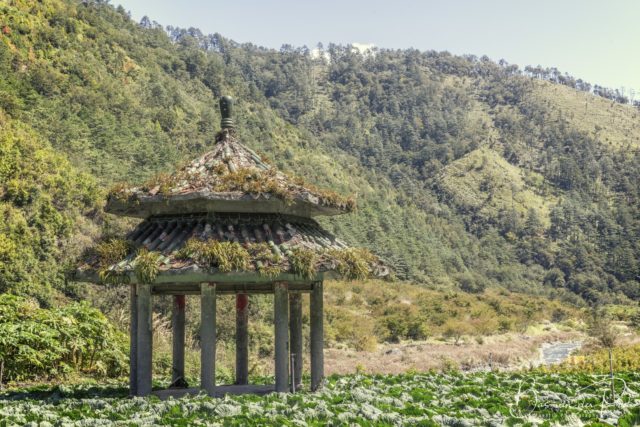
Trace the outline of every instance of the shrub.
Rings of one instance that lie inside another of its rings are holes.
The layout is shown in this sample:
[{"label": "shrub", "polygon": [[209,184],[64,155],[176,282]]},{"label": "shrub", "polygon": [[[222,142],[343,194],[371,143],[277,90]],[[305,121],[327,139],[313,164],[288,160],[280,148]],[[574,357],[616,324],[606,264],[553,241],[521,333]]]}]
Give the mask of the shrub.
[{"label": "shrub", "polygon": [[465,292],[478,294],[483,292],[487,286],[487,283],[481,277],[477,277],[469,273],[465,273],[459,275],[456,279],[461,290]]},{"label": "shrub", "polygon": [[401,303],[392,305],[386,307],[378,319],[378,328],[379,334],[383,340],[390,342],[398,342],[402,339],[421,340],[426,339],[428,335],[425,319],[421,316],[419,311],[415,306]]},{"label": "shrub", "polygon": [[127,369],[126,344],[126,337],[112,326],[101,312],[91,307],[86,303],[74,303],[60,309],[42,309],[34,301],[13,295],[5,294],[0,296],[0,361],[4,366],[3,380],[26,380],[40,378],[55,378],[71,372],[81,372],[101,376],[116,376],[122,374]]},{"label": "shrub", "polygon": [[459,344],[461,339],[464,335],[468,335],[472,333],[471,327],[467,321],[459,320],[455,319],[451,319],[446,322],[444,326],[443,337],[446,339],[453,339],[455,346]]},{"label": "shrub", "polygon": [[371,351],[375,350],[377,343],[375,336],[375,324],[373,319],[359,315],[346,308],[340,307],[327,307],[327,320],[328,326],[327,331],[327,335],[337,342],[344,343],[350,347],[362,351]]},{"label": "shrub", "polygon": [[498,328],[500,332],[508,332],[512,330],[513,328],[513,320],[507,317],[503,316],[499,318],[498,323]]}]

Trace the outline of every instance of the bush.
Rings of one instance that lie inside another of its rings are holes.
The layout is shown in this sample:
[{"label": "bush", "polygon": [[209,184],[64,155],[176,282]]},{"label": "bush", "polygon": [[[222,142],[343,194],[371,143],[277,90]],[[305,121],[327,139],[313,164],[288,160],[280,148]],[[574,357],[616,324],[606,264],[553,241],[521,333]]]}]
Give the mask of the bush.
[{"label": "bush", "polygon": [[444,324],[443,338],[448,339],[453,339],[455,345],[458,345],[463,336],[471,334],[473,332],[471,327],[468,321],[454,319],[450,319]]},{"label": "bush", "polygon": [[375,350],[377,343],[374,332],[374,323],[373,319],[359,315],[343,307],[327,307],[326,311],[328,327],[326,331],[328,337],[333,340],[339,343],[345,343],[350,347],[360,351],[371,351]]},{"label": "bush", "polygon": [[4,365],[3,376],[0,380],[27,380],[39,378],[55,378],[71,372],[81,372],[101,376],[119,376],[127,370],[126,337],[112,326],[102,313],[85,303],[74,303],[60,309],[42,309],[32,300],[3,293],[0,297],[0,362]]},{"label": "bush", "polygon": [[378,327],[378,335],[385,341],[398,343],[401,339],[420,340],[426,339],[428,335],[426,324],[426,320],[415,305],[411,305],[402,303],[386,306],[377,321]]},{"label": "bush", "polygon": [[479,276],[475,276],[466,272],[465,274],[460,274],[456,279],[461,290],[465,292],[478,294],[483,292],[487,286],[487,281]]}]

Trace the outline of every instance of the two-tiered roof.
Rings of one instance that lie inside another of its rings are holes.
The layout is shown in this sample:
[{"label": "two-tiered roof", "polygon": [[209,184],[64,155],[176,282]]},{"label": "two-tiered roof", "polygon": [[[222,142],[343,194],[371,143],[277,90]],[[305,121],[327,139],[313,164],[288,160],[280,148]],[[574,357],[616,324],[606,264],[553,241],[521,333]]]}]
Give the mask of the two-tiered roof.
[{"label": "two-tiered roof", "polygon": [[[120,186],[109,194],[105,212],[144,219],[125,239],[108,239],[90,251],[78,271],[78,279],[99,282],[131,283],[131,389],[133,394],[145,395],[151,392],[151,295],[174,294],[174,385],[184,385],[184,323],[185,295],[198,294],[201,298],[201,388],[214,395],[229,390],[215,386],[215,294],[227,293],[237,294],[237,351],[236,384],[247,384],[247,306],[249,293],[274,293],[276,392],[299,386],[302,372],[301,293],[311,293],[311,369],[313,390],[320,385],[323,374],[322,281],[326,272],[334,272],[354,279],[370,275],[385,276],[389,271],[377,258],[364,250],[350,248],[321,227],[312,217],[323,215],[336,215],[353,211],[354,201],[331,192],[314,188],[277,170],[238,140],[231,117],[232,99],[223,96],[220,103],[222,114],[222,126],[213,149],[170,175],[160,175],[143,185],[135,187]],[[289,355],[295,365],[289,378]]]}]

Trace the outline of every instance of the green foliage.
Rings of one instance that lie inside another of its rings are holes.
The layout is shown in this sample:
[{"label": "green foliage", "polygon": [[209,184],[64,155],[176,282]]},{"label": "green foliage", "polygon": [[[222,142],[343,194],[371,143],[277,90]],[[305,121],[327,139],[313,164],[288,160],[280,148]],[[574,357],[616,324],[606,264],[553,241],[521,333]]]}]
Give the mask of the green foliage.
[{"label": "green foliage", "polygon": [[27,126],[15,120],[9,120],[0,112],[0,291],[33,296],[46,303],[50,300],[51,286],[60,290],[64,285],[64,270],[67,263],[80,253],[85,243],[76,237],[76,233],[95,234],[90,223],[81,217],[95,208],[99,193],[92,179],[87,175],[77,172],[62,155],[57,153],[40,137]]},{"label": "green foliage", "polygon": [[363,248],[347,248],[349,249],[329,250],[327,254],[337,262],[336,269],[341,276],[349,280],[363,280],[371,276],[371,267],[377,260],[375,256],[369,251]]},{"label": "green foliage", "polygon": [[269,244],[266,243],[250,244],[248,248],[249,253],[256,266],[256,270],[262,275],[273,278],[284,272],[283,260],[281,256],[273,250]]},{"label": "green foliage", "polygon": [[454,319],[450,319],[444,324],[443,337],[446,339],[453,339],[455,345],[458,345],[460,341],[463,336],[471,334],[473,331],[472,327],[467,321],[463,320]]},{"label": "green foliage", "polygon": [[[277,51],[232,42],[219,35],[205,35],[194,29],[169,28],[169,36],[159,25],[134,23],[125,12],[106,3],[47,0],[33,3],[20,1],[0,4],[0,13],[10,30],[0,36],[0,218],[0,290],[48,297],[51,287],[64,288],[62,268],[96,232],[92,224],[98,192],[91,180],[68,165],[90,173],[104,187],[119,181],[143,182],[155,174],[172,172],[176,164],[212,147],[219,113],[210,99],[224,93],[237,97],[238,136],[251,147],[266,151],[278,167],[339,194],[358,194],[358,210],[354,215],[321,219],[322,225],[354,246],[366,246],[401,268],[398,276],[439,286],[461,286],[474,293],[495,286],[578,301],[623,302],[640,298],[640,234],[640,155],[636,149],[640,130],[636,110],[565,86],[532,79],[542,72],[470,56],[455,56],[445,52],[379,49],[375,55],[361,55],[347,46],[331,45],[317,57],[290,47]],[[264,191],[268,181],[238,174],[232,184]],[[360,277],[363,269],[346,266],[347,273]],[[275,274],[275,266],[262,268],[264,274]],[[335,196],[329,192],[321,197],[331,201]],[[161,180],[160,193],[168,189]]]},{"label": "green foliage", "polygon": [[596,339],[601,346],[609,349],[613,348],[620,334],[613,324],[609,315],[603,310],[594,309],[589,319],[588,330],[589,335]]},{"label": "green foliage", "polygon": [[377,320],[379,330],[378,334],[383,341],[392,342],[398,342],[402,340],[425,340],[429,334],[427,327],[428,319],[417,306],[404,303],[389,304],[382,310]]},{"label": "green foliage", "polygon": [[144,283],[149,284],[154,282],[159,270],[160,266],[161,254],[154,251],[149,251],[145,248],[140,248],[134,261],[134,273],[139,283]]},{"label": "green foliage", "polygon": [[[544,367],[543,370],[550,372],[563,372],[609,374],[609,353],[608,348],[599,346],[597,347],[589,347],[570,357],[560,364]],[[631,345],[622,345],[612,348],[612,352],[613,368],[615,373],[624,372],[637,372],[640,368],[640,344],[635,344]]]},{"label": "green foliage", "polygon": [[369,280],[362,282],[351,282],[325,281],[325,310],[327,314],[327,334],[330,341],[343,342],[353,346],[360,346],[357,339],[344,332],[351,328],[376,337],[377,342],[396,342],[406,340],[423,340],[429,337],[442,337],[458,343],[470,336],[486,336],[524,329],[533,324],[545,321],[552,321],[558,310],[563,312],[563,321],[580,319],[582,315],[576,308],[545,298],[489,289],[477,294],[458,292],[438,291],[408,284]]},{"label": "green foliage", "polygon": [[303,278],[313,278],[317,272],[317,256],[315,252],[304,248],[297,247],[291,249],[290,253],[287,253],[291,272]]},{"label": "green foliage", "polygon": [[9,424],[46,423],[130,423],[134,420],[141,420],[152,425],[195,425],[209,423],[232,426],[277,426],[294,424],[380,426],[403,425],[435,426],[450,425],[590,425],[595,426],[614,425],[627,426],[636,425],[640,400],[636,391],[640,382],[638,374],[629,373],[619,376],[616,385],[619,398],[614,402],[604,399],[608,390],[607,382],[597,375],[529,373],[487,373],[461,374],[454,371],[442,374],[410,373],[402,375],[362,375],[330,376],[322,392],[287,394],[274,393],[267,396],[231,395],[221,399],[200,394],[163,402],[156,398],[129,399],[123,389],[112,386],[102,388],[82,386],[64,387],[25,391],[28,400],[17,399],[10,393],[0,396],[0,413]]},{"label": "green foliage", "polygon": [[126,347],[126,338],[109,323],[102,313],[85,303],[73,303],[61,309],[42,309],[33,301],[21,297],[5,294],[0,296],[0,362],[5,366],[2,381],[18,381],[61,377],[76,372],[99,376],[117,376],[123,374],[127,368]]},{"label": "green foliage", "polygon": [[222,272],[241,271],[245,271],[249,269],[251,261],[251,257],[248,251],[237,242],[222,242],[215,240],[204,241],[196,239],[190,239],[176,256],[180,258],[191,259],[202,265],[217,268]]},{"label": "green foliage", "polygon": [[116,263],[121,262],[128,254],[131,248],[130,243],[122,239],[111,239],[100,243],[95,247],[99,258],[98,262],[100,267],[105,268],[109,267]]},{"label": "green foliage", "polygon": [[125,240],[124,239],[109,239],[99,243],[95,248],[98,259],[98,272],[101,282],[105,284],[120,284],[128,281],[128,275],[118,271],[113,268],[114,265],[124,260],[131,250],[131,243]]}]

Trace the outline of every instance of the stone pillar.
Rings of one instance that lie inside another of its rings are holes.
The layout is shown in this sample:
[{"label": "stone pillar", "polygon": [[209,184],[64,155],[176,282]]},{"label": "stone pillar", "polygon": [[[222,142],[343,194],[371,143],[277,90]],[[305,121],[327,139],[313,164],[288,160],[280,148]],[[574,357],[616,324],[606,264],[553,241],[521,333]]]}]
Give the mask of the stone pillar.
[{"label": "stone pillar", "polygon": [[275,337],[275,392],[287,392],[289,387],[289,365],[288,336],[288,287],[286,283],[276,283],[274,289],[274,315]]},{"label": "stone pillar", "polygon": [[152,390],[152,310],[151,284],[137,284],[137,341],[136,345],[137,355],[137,381],[136,394],[139,396],[146,396],[150,394]]},{"label": "stone pillar", "polygon": [[292,379],[292,384],[295,378],[295,390],[299,390],[302,382],[302,356],[303,348],[302,325],[302,295],[299,293],[290,293],[289,306],[290,324],[289,322],[291,348],[292,358],[294,365],[292,369],[294,379]]},{"label": "stone pillar", "polygon": [[311,361],[311,390],[315,391],[321,386],[324,376],[323,340],[323,282],[314,282],[310,297],[310,339]]},{"label": "stone pillar", "polygon": [[137,299],[136,284],[131,284],[130,287],[130,377],[129,375],[130,396],[134,396],[137,395],[137,327],[138,322],[137,311]]},{"label": "stone pillar", "polygon": [[201,323],[200,332],[201,354],[201,389],[205,390],[209,395],[213,395],[215,388],[215,370],[216,336],[216,285],[212,283],[201,283]]},{"label": "stone pillar", "polygon": [[236,295],[236,384],[241,385],[248,384],[248,310],[249,298],[247,294],[240,293]]},{"label": "stone pillar", "polygon": [[184,375],[185,369],[185,361],[184,357],[185,353],[185,295],[173,295],[172,318],[173,345],[172,372],[172,384],[178,386],[185,383]]}]

